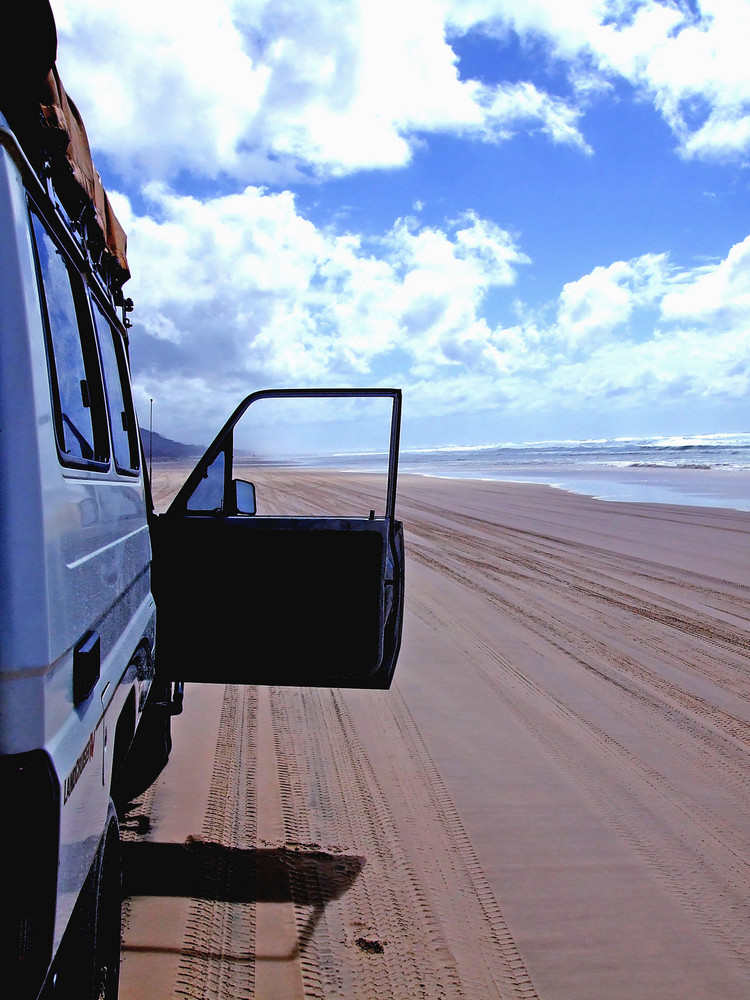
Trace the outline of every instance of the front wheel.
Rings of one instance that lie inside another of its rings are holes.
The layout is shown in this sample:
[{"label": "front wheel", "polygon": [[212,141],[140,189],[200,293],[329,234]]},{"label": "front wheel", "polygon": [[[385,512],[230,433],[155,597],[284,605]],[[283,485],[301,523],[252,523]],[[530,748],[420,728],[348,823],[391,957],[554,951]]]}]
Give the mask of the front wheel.
[{"label": "front wheel", "polygon": [[152,685],[149,697],[131,745],[113,783],[113,792],[117,806],[122,811],[129,802],[148,788],[156,779],[168,762],[172,747],[171,728],[171,717],[175,712],[172,706],[172,684],[156,681]]}]

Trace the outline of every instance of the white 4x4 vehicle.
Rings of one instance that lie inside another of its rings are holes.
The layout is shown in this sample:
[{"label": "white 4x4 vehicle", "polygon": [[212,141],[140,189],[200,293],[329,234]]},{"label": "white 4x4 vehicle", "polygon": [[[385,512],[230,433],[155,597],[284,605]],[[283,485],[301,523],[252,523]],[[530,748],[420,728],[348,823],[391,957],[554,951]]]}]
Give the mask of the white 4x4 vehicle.
[{"label": "white 4x4 vehicle", "polygon": [[[55,29],[47,0],[30,0],[11,15],[21,61],[0,70],[0,789],[3,805],[0,844],[3,890],[0,931],[3,976],[18,1000],[43,996],[115,998],[119,973],[120,881],[118,809],[157,777],[170,752],[170,716],[180,710],[183,681],[389,687],[400,643],[403,602],[403,529],[394,517],[400,398],[398,390],[279,390],[253,394],[241,403],[165,514],[154,516],[129,378],[125,242],[91,162],[84,129],[55,72]],[[256,513],[254,486],[234,476],[237,423],[254,403],[294,396],[379,399],[389,413],[389,475],[383,512],[343,517],[278,517]]]}]

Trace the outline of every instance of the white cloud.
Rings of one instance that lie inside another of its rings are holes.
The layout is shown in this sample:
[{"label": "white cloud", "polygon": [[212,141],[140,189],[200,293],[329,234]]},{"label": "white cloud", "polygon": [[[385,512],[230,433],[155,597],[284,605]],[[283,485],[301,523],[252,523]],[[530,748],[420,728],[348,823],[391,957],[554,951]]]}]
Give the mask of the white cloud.
[{"label": "white cloud", "polygon": [[486,31],[498,33],[511,28],[527,39],[543,40],[568,69],[574,87],[583,98],[606,88],[608,79],[622,76],[652,101],[676,135],[682,155],[710,159],[745,156],[750,149],[750,75],[747,70],[747,40],[750,29],[750,2],[744,0],[572,0],[451,0],[448,18],[461,32],[481,23]]},{"label": "white cloud", "polygon": [[[508,232],[470,212],[443,229],[421,227],[413,220],[401,220],[379,240],[366,247],[358,236],[321,231],[297,213],[291,193],[269,194],[251,186],[239,194],[198,201],[155,183],[147,188],[149,214],[137,214],[123,195],[113,194],[114,207],[131,236],[132,293],[137,302],[133,335],[136,382],[141,402],[166,394],[172,413],[179,416],[177,434],[194,425],[194,435],[207,436],[207,416],[219,396],[235,401],[242,393],[267,384],[364,384],[379,380],[397,355],[418,372],[433,373],[444,365],[460,373],[504,371],[508,365],[507,347],[480,315],[489,289],[513,284],[519,266],[527,261]],[[179,402],[179,385],[187,397]],[[186,408],[194,415],[185,423]]]},{"label": "white cloud", "polygon": [[[488,306],[490,292],[510,288],[527,259],[511,234],[473,212],[432,227],[404,218],[378,240],[321,230],[299,214],[291,193],[268,194],[253,183],[403,165],[426,135],[443,132],[483,142],[502,142],[523,129],[588,153],[578,105],[606,94],[616,78],[626,78],[661,111],[686,157],[741,156],[750,149],[750,79],[741,42],[747,33],[750,0],[699,0],[694,14],[679,0],[416,0],[412,3],[299,0],[129,1],[52,0],[60,27],[62,74],[97,143],[128,180],[158,177],[140,193],[137,212],[122,195],[113,200],[129,236],[136,310],[133,353],[142,405],[153,394],[171,415],[170,437],[205,439],[240,394],[263,384],[400,382],[411,393],[411,406],[424,414],[510,405],[522,410],[571,406],[648,406],[679,391],[689,398],[735,397],[747,390],[750,367],[750,236],[714,265],[681,270],[662,253],[608,261],[564,286],[545,310],[517,304],[517,322],[497,322]],[[512,28],[558,59],[568,72],[573,97],[567,101],[526,81],[491,86],[461,76],[450,38],[472,29],[500,37]],[[180,170],[202,179],[211,190],[238,190],[201,199],[177,193]]]},{"label": "white cloud", "polygon": [[510,234],[472,212],[438,229],[404,218],[377,240],[320,230],[298,213],[291,194],[268,194],[255,187],[202,203],[155,184],[149,190],[149,215],[137,215],[121,195],[114,202],[133,238],[134,291],[138,304],[133,335],[137,385],[142,408],[153,395],[167,419],[163,432],[182,439],[205,440],[243,393],[268,384],[403,384],[412,416],[444,413],[449,405],[469,414],[503,407],[530,413],[537,409],[551,413],[567,408],[651,408],[671,399],[737,399],[747,390],[750,370],[750,236],[715,264],[680,270],[663,254],[650,254],[597,267],[561,289],[557,301],[541,312],[520,305],[515,325],[492,324],[487,313],[488,292],[511,289],[526,258]]},{"label": "white cloud", "polygon": [[507,140],[516,132],[524,129],[533,130],[538,128],[554,142],[573,146],[588,154],[592,152],[576,125],[582,113],[563,100],[541,91],[528,81],[511,85],[502,84],[494,87],[476,86],[477,102],[484,112],[480,123],[463,129],[465,134],[476,134],[489,141]]},{"label": "white cloud", "polygon": [[[655,406],[675,392],[698,398],[725,394],[736,396],[738,388],[738,371],[742,370],[741,383],[746,384],[750,355],[750,238],[729,251],[727,257],[712,267],[701,266],[682,273],[670,265],[665,255],[653,255],[599,269],[576,283],[579,309],[598,336],[590,337],[585,355],[574,355],[550,372],[550,388],[559,394],[575,390],[581,399],[602,400],[620,393],[630,405]],[[640,310],[646,310],[645,336],[638,323]],[[565,306],[570,298],[567,285],[560,300]],[[594,320],[598,315],[601,324],[596,328]],[[717,317],[724,317],[720,327]]]},{"label": "white cloud", "polygon": [[182,169],[213,173],[215,168],[231,170],[237,167],[240,156],[238,142],[249,122],[258,113],[268,85],[269,68],[254,60],[244,47],[243,38],[231,18],[231,7],[223,0],[210,4],[172,0],[131,0],[126,4],[105,0],[92,5],[84,0],[55,0],[53,4],[58,24],[60,67],[66,87],[83,111],[89,131],[96,136],[97,147],[106,152],[126,175],[142,169],[148,176],[159,176]]},{"label": "white cloud", "polygon": [[745,0],[701,0],[698,6],[700,18],[691,16],[686,5],[681,12],[684,16],[675,24],[676,12],[668,9],[662,15],[653,3],[643,8],[642,17],[637,18],[634,27],[623,31],[623,37],[636,32],[639,21],[662,19],[666,30],[656,31],[646,40],[637,35],[630,39],[629,65],[620,61],[614,51],[603,50],[613,69],[621,69],[626,76],[649,93],[680,141],[684,155],[717,158],[740,154],[750,149],[750,75],[747,70],[746,40],[750,31],[750,4]]},{"label": "white cloud", "polygon": [[505,368],[504,359],[482,314],[482,306],[490,288],[508,286],[514,283],[518,266],[529,260],[517,247],[511,235],[473,213],[468,213],[451,227],[449,232],[432,228],[419,229],[407,219],[398,223],[386,240],[390,260],[400,283],[393,289],[394,303],[404,335],[402,346],[413,356],[417,374],[428,374],[445,364],[469,371],[487,369],[496,372]]},{"label": "white cloud", "polygon": [[706,267],[696,272],[693,280],[685,281],[666,296],[662,303],[662,314],[667,320],[678,321],[690,320],[701,323],[724,326],[738,322],[750,323],[750,237],[731,248],[725,259],[712,267]]},{"label": "white cloud", "polygon": [[421,382],[411,390],[419,393],[419,402],[435,416],[445,412],[440,400],[449,398],[460,415],[485,410],[503,412],[504,419],[531,418],[536,410],[549,416],[578,412],[591,418],[598,412],[610,416],[619,408],[629,413],[658,411],[675,399],[694,407],[715,398],[737,405],[750,391],[750,236],[715,264],[679,271],[664,254],[650,254],[600,267],[564,286],[553,308],[538,314],[522,309],[518,326],[485,331],[484,351],[502,350],[503,364],[493,371],[478,364],[466,366],[461,379],[442,360],[429,371],[420,368],[421,377],[429,376],[429,392]]},{"label": "white cloud", "polygon": [[589,274],[564,286],[559,299],[557,333],[571,348],[580,348],[592,337],[599,341],[610,336],[617,328],[627,324],[637,308],[650,308],[662,295],[671,282],[666,255],[645,255],[633,261],[618,261],[606,267],[597,267]]},{"label": "white cloud", "polygon": [[[399,0],[277,3],[272,0],[186,0],[97,0],[53,0],[61,37],[60,60],[67,86],[81,107],[98,144],[122,173],[173,179],[182,169],[211,178],[224,174],[249,182],[299,179],[304,173],[325,176],[406,165],[420,137],[443,132],[490,142],[505,141],[520,130],[539,130],[553,141],[591,152],[579,126],[583,105],[606,92],[613,79],[624,78],[652,101],[675,134],[683,156],[721,158],[742,156],[750,150],[750,88],[745,41],[750,31],[750,1],[741,0],[566,0]],[[567,98],[546,92],[530,81],[490,85],[461,77],[451,38],[473,30],[502,38],[510,29],[547,47],[568,71],[572,94]]]},{"label": "white cloud", "polygon": [[209,177],[225,174],[245,181],[299,179],[301,170],[322,176],[339,175],[361,169],[404,166],[422,134],[447,132],[495,142],[526,128],[539,129],[554,141],[588,149],[577,127],[578,111],[561,98],[544,93],[530,83],[492,87],[458,77],[457,58],[445,37],[446,13],[442,0],[382,0],[378,3],[350,0],[327,4],[309,0],[287,4],[264,0],[215,0],[210,4],[172,0],[98,0],[54,0],[60,36],[60,65],[67,88],[81,106],[97,145],[123,174],[173,179],[182,170]]},{"label": "white cloud", "polygon": [[615,327],[627,321],[632,313],[631,297],[622,283],[628,272],[628,266],[622,262],[606,268],[598,267],[590,274],[576,281],[565,285],[560,298],[559,323],[569,346],[578,346],[592,334],[606,335]]}]

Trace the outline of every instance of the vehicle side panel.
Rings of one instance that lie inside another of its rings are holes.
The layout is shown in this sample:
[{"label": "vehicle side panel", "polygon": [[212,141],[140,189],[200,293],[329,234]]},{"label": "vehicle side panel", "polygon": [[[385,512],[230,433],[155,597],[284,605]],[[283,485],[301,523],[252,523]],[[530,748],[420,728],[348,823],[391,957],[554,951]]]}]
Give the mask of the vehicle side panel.
[{"label": "vehicle side panel", "polygon": [[[127,702],[135,708],[135,726],[148,694],[153,673],[155,610],[150,588],[150,544],[142,475],[121,475],[112,460],[102,472],[62,465],[55,438],[43,315],[25,189],[15,164],[4,148],[0,150],[0,581],[0,754],[9,755],[44,749],[51,759],[59,790],[59,860],[54,945],[58,945],[100,844],[110,800],[116,726]],[[74,653],[91,634],[98,638],[98,675],[88,695],[77,702],[74,697]],[[140,674],[132,664],[138,647],[148,649],[148,656],[139,658]]]}]

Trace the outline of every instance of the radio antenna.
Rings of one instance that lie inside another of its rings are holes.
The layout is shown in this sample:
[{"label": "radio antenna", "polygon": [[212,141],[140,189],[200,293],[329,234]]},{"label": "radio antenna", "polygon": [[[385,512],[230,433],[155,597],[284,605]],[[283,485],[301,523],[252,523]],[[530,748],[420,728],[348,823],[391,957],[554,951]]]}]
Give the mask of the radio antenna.
[{"label": "radio antenna", "polygon": [[149,438],[149,481],[152,482],[152,465],[153,443],[153,398],[150,398],[150,415]]}]

